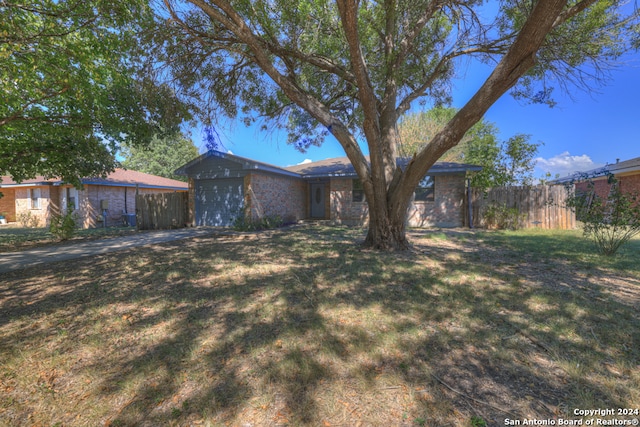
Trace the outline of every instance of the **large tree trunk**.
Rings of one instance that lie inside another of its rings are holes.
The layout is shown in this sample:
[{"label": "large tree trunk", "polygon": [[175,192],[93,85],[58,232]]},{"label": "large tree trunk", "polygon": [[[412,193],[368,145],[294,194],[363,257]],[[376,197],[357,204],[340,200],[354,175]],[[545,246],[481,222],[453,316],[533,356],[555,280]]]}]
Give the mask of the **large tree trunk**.
[{"label": "large tree trunk", "polygon": [[381,250],[394,251],[401,251],[409,249],[410,245],[406,237],[406,218],[398,216],[390,216],[385,214],[379,215],[374,214],[370,211],[368,231],[364,244],[365,247]]},{"label": "large tree trunk", "polygon": [[368,197],[369,217],[368,232],[364,244],[365,247],[381,250],[392,251],[402,251],[407,250],[411,247],[409,242],[406,237],[407,211],[411,196],[413,192],[405,192],[402,198],[402,202],[397,205],[390,204],[387,190],[384,197],[376,200]]}]

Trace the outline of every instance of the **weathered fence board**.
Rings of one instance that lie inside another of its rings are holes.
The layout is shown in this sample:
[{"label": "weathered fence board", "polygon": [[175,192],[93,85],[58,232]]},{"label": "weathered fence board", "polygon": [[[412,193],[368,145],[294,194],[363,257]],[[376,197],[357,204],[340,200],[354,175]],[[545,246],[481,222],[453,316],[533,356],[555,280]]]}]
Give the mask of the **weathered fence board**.
[{"label": "weathered fence board", "polygon": [[576,220],[574,211],[566,206],[566,201],[568,194],[565,187],[557,185],[553,186],[539,185],[540,186],[520,187],[516,186],[492,188],[486,191],[474,188],[472,190],[472,201],[473,223],[474,227],[483,227],[487,225],[484,217],[488,207],[495,205],[511,208],[517,208],[520,213],[519,228],[567,229],[572,229],[576,227]]},{"label": "weathered fence board", "polygon": [[187,204],[188,194],[185,192],[174,192],[171,193],[138,194],[136,197],[136,220],[138,229],[142,230],[157,229],[167,229],[184,227],[187,220]]}]

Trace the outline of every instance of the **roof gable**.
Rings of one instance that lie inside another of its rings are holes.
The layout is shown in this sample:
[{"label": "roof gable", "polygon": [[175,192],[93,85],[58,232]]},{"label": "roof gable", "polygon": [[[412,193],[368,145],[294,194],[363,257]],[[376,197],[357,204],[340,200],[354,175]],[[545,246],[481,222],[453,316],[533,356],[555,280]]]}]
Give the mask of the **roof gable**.
[{"label": "roof gable", "polygon": [[257,170],[295,177],[299,176],[298,174],[276,166],[246,158],[227,153],[223,153],[216,150],[209,150],[176,170],[174,174],[184,176],[190,176],[194,175],[198,168],[206,168],[206,164],[213,164],[214,169],[216,166],[221,169],[219,172],[224,172],[221,167],[224,162],[230,162],[236,165],[239,170]]}]

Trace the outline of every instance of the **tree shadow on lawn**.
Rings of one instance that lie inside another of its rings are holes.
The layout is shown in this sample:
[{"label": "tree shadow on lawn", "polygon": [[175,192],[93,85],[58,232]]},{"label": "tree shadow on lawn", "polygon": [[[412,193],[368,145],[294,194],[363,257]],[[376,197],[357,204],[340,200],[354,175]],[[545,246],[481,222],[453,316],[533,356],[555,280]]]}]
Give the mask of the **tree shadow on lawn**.
[{"label": "tree shadow on lawn", "polygon": [[[353,244],[362,236],[354,229],[311,229],[250,235],[243,239],[201,238],[51,266],[35,272],[14,272],[0,288],[0,357],[7,361],[0,377],[11,389],[12,409],[0,415],[21,426],[38,420],[45,423],[131,425],[181,425],[200,422],[264,425],[313,425],[347,423],[399,425],[423,418],[430,425],[463,425],[471,415],[480,415],[491,424],[504,424],[505,417],[566,417],[573,407],[603,408],[630,405],[638,395],[640,378],[631,372],[640,364],[637,307],[625,300],[611,298],[593,275],[567,265],[560,259],[537,258],[525,263],[513,259],[513,249],[478,243],[474,237],[433,242],[416,238],[416,246],[428,254],[386,254],[361,250]],[[46,370],[58,370],[44,391],[32,392]],[[542,267],[548,274],[535,273]]]}]

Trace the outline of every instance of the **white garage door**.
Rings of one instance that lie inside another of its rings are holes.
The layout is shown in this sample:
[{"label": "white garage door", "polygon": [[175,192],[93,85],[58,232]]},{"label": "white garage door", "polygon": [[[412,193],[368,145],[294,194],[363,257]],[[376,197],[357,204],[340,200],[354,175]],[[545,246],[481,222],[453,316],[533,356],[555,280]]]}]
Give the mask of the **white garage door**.
[{"label": "white garage door", "polygon": [[244,204],[243,179],[226,179],[204,180],[196,181],[195,190],[196,199],[195,202],[196,225],[201,226],[231,226],[235,218],[242,213],[242,209]]}]

